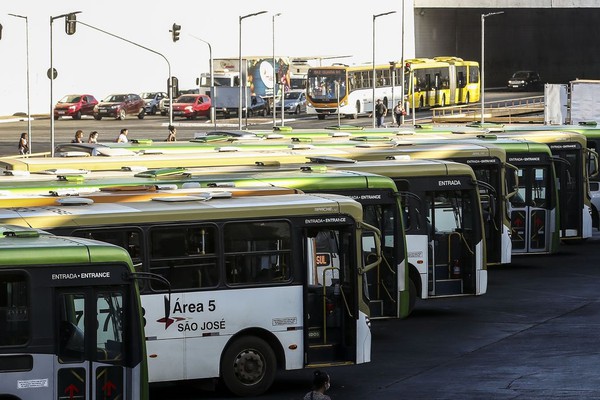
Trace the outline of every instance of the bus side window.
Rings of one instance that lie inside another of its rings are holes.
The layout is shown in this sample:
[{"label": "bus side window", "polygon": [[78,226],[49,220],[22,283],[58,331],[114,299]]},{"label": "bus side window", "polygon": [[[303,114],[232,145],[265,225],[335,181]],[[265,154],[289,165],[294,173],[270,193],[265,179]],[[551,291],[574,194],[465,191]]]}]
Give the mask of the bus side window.
[{"label": "bus side window", "polygon": [[29,286],[26,276],[11,272],[0,274],[0,346],[7,346],[24,345],[30,340],[29,321]]},{"label": "bus side window", "polygon": [[[195,289],[207,287],[215,287],[219,280],[217,258],[215,252],[215,227],[192,226],[187,227],[167,227],[153,228],[150,232],[150,271],[161,275],[169,280],[173,289]],[[164,290],[163,284],[158,283],[151,283],[156,290]]]},{"label": "bus side window", "polygon": [[276,283],[287,282],[291,276],[291,231],[288,223],[279,221],[267,222],[253,222],[230,223],[225,225],[224,237],[228,239],[224,244],[227,284]]},{"label": "bus side window", "polygon": [[59,296],[60,315],[60,319],[58,335],[59,351],[58,355],[61,362],[79,361],[83,361],[84,357],[85,317],[85,296],[81,293],[66,293]]},{"label": "bus side window", "polygon": [[86,231],[74,231],[73,235],[101,241],[119,246],[127,250],[132,258],[134,265],[141,265],[142,261],[142,257],[140,235],[139,231],[131,229],[107,229],[97,229]]}]

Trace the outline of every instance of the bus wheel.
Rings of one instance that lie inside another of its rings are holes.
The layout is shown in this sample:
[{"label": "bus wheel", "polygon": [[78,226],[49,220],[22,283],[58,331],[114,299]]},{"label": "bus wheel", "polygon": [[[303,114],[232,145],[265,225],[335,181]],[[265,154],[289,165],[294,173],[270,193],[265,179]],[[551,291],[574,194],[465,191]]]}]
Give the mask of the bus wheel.
[{"label": "bus wheel", "polygon": [[275,355],[273,350],[264,340],[251,336],[238,338],[225,350],[221,362],[221,376],[227,388],[234,394],[240,396],[257,396],[267,391],[274,381],[277,367]]},{"label": "bus wheel", "polygon": [[445,95],[442,95],[441,103],[440,106],[443,107],[446,105],[445,100],[446,102]]},{"label": "bus wheel", "polygon": [[318,114],[318,118],[319,120],[323,120],[325,119],[325,115],[323,114]]},{"label": "bus wheel", "polygon": [[419,102],[419,108],[421,111],[424,107],[424,101],[423,97],[420,97]]},{"label": "bus wheel", "polygon": [[468,92],[465,99],[465,104],[469,104],[470,102],[470,97]]}]

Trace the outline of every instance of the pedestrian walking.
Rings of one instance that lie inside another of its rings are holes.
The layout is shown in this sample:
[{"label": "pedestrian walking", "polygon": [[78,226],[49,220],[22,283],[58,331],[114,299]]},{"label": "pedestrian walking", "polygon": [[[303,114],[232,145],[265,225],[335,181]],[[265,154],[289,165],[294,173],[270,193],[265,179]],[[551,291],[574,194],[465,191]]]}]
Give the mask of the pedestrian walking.
[{"label": "pedestrian walking", "polygon": [[168,142],[176,141],[176,129],[174,126],[170,125],[168,127],[168,132],[169,130],[168,136],[166,139],[167,143]]},{"label": "pedestrian walking", "polygon": [[21,133],[18,146],[19,154],[24,155],[29,153],[28,133],[24,132],[22,133]]},{"label": "pedestrian walking", "polygon": [[328,374],[324,371],[316,370],[313,375],[313,381],[312,385],[313,389],[304,396],[303,400],[331,400],[330,396],[326,395],[325,393],[330,387],[330,378]]},{"label": "pedestrian walking", "polygon": [[120,133],[116,141],[118,143],[128,143],[128,139],[127,134],[128,136],[128,129],[126,128],[122,128],[124,129],[121,129]]},{"label": "pedestrian walking", "polygon": [[77,130],[74,138],[71,142],[72,143],[83,143],[83,131],[81,130]]},{"label": "pedestrian walking", "polygon": [[98,143],[98,132],[96,131],[92,131],[89,136],[88,141],[88,143]]},{"label": "pedestrian walking", "polygon": [[376,102],[375,108],[376,126],[379,128],[383,126],[384,119],[387,114],[387,107],[382,103],[380,99],[377,99]]},{"label": "pedestrian walking", "polygon": [[403,106],[401,101],[398,101],[398,104],[394,107],[393,111],[394,117],[398,127],[400,127],[402,123],[402,117],[406,115],[406,112]]}]

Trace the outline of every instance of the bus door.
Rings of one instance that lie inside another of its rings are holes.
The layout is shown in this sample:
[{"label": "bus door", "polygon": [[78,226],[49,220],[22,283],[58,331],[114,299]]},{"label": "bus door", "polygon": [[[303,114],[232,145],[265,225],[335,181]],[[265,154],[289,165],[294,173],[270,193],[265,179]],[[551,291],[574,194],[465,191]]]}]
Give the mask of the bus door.
[{"label": "bus door", "polygon": [[474,200],[468,191],[454,190],[428,192],[426,197],[429,246],[428,277],[428,297],[452,296],[456,295],[475,294],[476,290],[475,253],[476,239],[474,234],[477,223],[475,209]]},{"label": "bus door", "polygon": [[440,73],[436,73],[434,79],[434,106],[441,104],[442,98],[441,86],[442,87],[441,77]]},{"label": "bus door", "polygon": [[423,106],[428,107],[432,104],[430,103],[431,99],[431,91],[432,89],[431,74],[427,73],[426,75],[425,73],[425,88],[424,86],[425,94],[425,100]]},{"label": "bus door", "polygon": [[[460,79],[461,78],[457,76],[456,67],[456,66],[452,64],[450,65],[449,66],[449,74],[448,76],[449,80],[448,85],[449,83],[449,95],[448,104],[454,104],[458,102],[456,98],[457,94],[457,81],[456,78]],[[459,92],[459,99],[461,98]],[[461,86],[459,85],[458,85],[459,88]]]},{"label": "bus door", "polygon": [[127,337],[126,323],[132,319],[126,300],[126,293],[119,287],[73,287],[56,289],[55,314],[57,318],[58,357],[55,366],[55,375],[57,391],[55,398],[60,400],[81,399],[123,399],[132,397],[132,373],[125,365],[128,360],[126,353],[127,346],[132,346],[132,339]]},{"label": "bus door", "polygon": [[[567,149],[557,149],[558,146],[552,145],[550,147],[554,156],[554,163],[558,180],[559,194],[558,203],[561,209],[560,214],[560,235],[561,239],[583,238],[583,233],[584,191],[586,190],[586,181],[582,175],[583,165],[583,161],[582,152],[580,147],[575,151]],[[587,220],[591,226],[591,217]],[[591,227],[587,230],[591,233]]]},{"label": "bus door", "polygon": [[[376,227],[381,231],[382,241],[382,262],[376,267],[366,273],[369,297],[370,313],[370,318],[399,318],[402,304],[401,289],[405,287],[405,277],[399,264],[405,260],[405,251],[401,228],[402,224],[398,221],[400,217],[397,211],[400,207],[397,203],[377,204],[363,204],[365,222]],[[368,256],[375,252],[375,242],[373,238],[367,235],[363,235],[363,250],[365,254],[365,264],[369,263]]]},{"label": "bus door", "polygon": [[350,333],[356,331],[356,321],[358,309],[356,307],[356,266],[353,267],[351,233],[336,229],[322,229],[316,230],[308,229],[309,233],[306,239],[307,258],[307,297],[305,303],[305,315],[307,319],[307,344],[305,348],[307,365],[351,363],[356,362],[356,335]]},{"label": "bus door", "polygon": [[542,166],[520,166],[518,172],[518,192],[510,198],[511,210],[511,235],[513,254],[546,253],[550,251],[551,237],[551,197],[549,168]]}]

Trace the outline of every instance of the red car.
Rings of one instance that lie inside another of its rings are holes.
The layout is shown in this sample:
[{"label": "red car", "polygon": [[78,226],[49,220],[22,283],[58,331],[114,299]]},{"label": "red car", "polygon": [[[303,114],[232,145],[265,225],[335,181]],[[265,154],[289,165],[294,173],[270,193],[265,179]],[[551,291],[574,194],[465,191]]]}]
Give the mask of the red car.
[{"label": "red car", "polygon": [[145,115],[145,102],[138,94],[124,94],[113,94],[108,96],[99,103],[97,105],[94,110],[94,117],[96,120],[100,120],[104,117],[112,117],[123,121],[127,115],[136,115],[139,119],[143,119]]},{"label": "red car", "polygon": [[173,116],[184,117],[188,119],[194,119],[200,116],[210,117],[211,100],[209,96],[202,94],[187,94],[179,97],[175,100],[172,106],[173,110]]},{"label": "red car", "polygon": [[77,120],[81,119],[81,115],[86,115],[93,116],[94,107],[99,103],[94,96],[87,94],[72,94],[64,96],[55,106],[54,111],[54,119],[56,120],[62,116],[68,116]]}]

